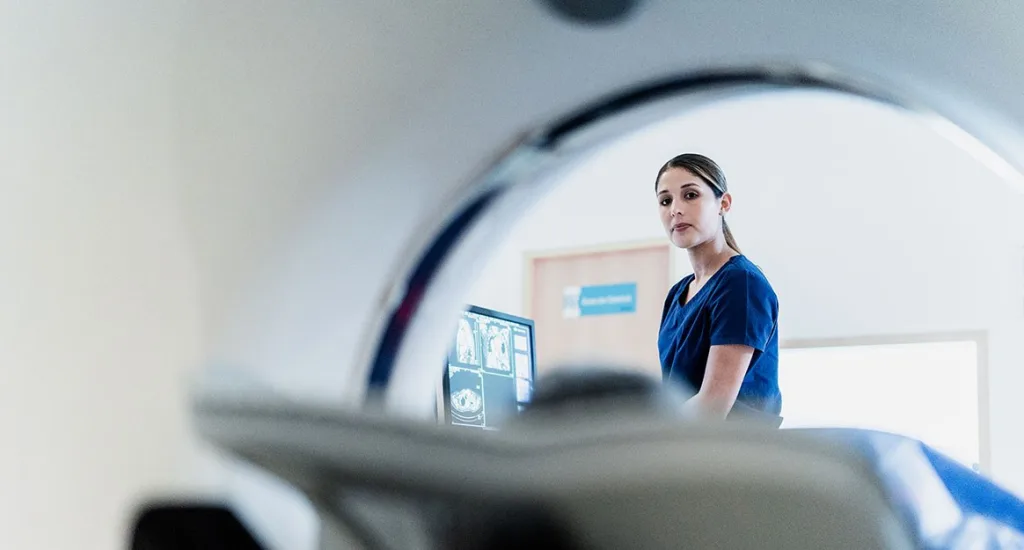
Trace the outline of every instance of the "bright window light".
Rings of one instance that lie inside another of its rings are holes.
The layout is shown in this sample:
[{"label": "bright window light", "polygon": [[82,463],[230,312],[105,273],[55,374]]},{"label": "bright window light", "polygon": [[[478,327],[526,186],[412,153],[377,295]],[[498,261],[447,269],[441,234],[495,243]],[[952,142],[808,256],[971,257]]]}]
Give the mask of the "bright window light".
[{"label": "bright window light", "polygon": [[877,430],[907,436],[921,441],[969,467],[977,469],[980,459],[977,343],[973,341],[940,342],[789,348],[780,349],[779,380],[783,398],[783,428],[816,427],[846,427]]}]

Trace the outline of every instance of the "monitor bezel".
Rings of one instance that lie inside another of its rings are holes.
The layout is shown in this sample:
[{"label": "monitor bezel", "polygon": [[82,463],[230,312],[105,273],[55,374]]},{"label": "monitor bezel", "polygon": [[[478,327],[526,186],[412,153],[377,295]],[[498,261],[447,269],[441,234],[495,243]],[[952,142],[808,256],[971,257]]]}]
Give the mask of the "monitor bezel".
[{"label": "monitor bezel", "polygon": [[[476,305],[468,305],[463,308],[462,313],[470,313],[493,318],[508,322],[527,326],[529,330],[529,348],[531,384],[536,385],[537,372],[536,353],[536,332],[534,320]],[[442,381],[440,390],[442,403],[441,420],[444,425],[453,426],[451,419],[449,358],[451,350],[450,346],[443,362]]]}]

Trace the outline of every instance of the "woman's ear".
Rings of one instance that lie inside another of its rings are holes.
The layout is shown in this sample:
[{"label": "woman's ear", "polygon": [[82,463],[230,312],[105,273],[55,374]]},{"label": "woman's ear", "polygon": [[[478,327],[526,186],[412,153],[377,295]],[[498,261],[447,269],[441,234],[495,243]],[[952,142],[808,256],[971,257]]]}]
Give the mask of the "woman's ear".
[{"label": "woman's ear", "polygon": [[730,193],[725,192],[720,199],[721,211],[722,214],[729,212],[732,202],[732,198]]}]

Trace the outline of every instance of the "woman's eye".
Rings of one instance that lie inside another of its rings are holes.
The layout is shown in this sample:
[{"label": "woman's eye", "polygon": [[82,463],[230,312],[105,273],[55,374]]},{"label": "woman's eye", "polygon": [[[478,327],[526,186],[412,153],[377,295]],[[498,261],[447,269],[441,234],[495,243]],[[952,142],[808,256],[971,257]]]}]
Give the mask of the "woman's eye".
[{"label": "woman's eye", "polygon": [[661,200],[660,203],[661,206],[667,206],[670,204],[671,200],[666,198]]},{"label": "woman's eye", "polygon": [[698,198],[698,193],[694,192],[689,192],[684,195],[684,197],[688,200],[692,200]]}]

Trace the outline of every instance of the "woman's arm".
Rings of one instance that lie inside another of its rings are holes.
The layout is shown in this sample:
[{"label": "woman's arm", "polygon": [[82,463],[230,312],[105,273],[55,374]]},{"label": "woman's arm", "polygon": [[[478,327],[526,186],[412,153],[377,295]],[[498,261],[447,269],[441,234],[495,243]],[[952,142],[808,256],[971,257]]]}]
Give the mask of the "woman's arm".
[{"label": "woman's arm", "polygon": [[733,408],[752,359],[757,351],[764,351],[776,327],[778,309],[777,298],[765,278],[746,271],[724,272],[711,298],[709,314],[711,325],[710,348],[701,387],[688,405],[698,416],[724,419]]},{"label": "woman's arm", "polygon": [[706,368],[700,391],[689,400],[686,405],[696,416],[717,419],[725,419],[735,403],[742,383],[754,353],[754,348],[744,345],[713,345],[710,349]]}]

